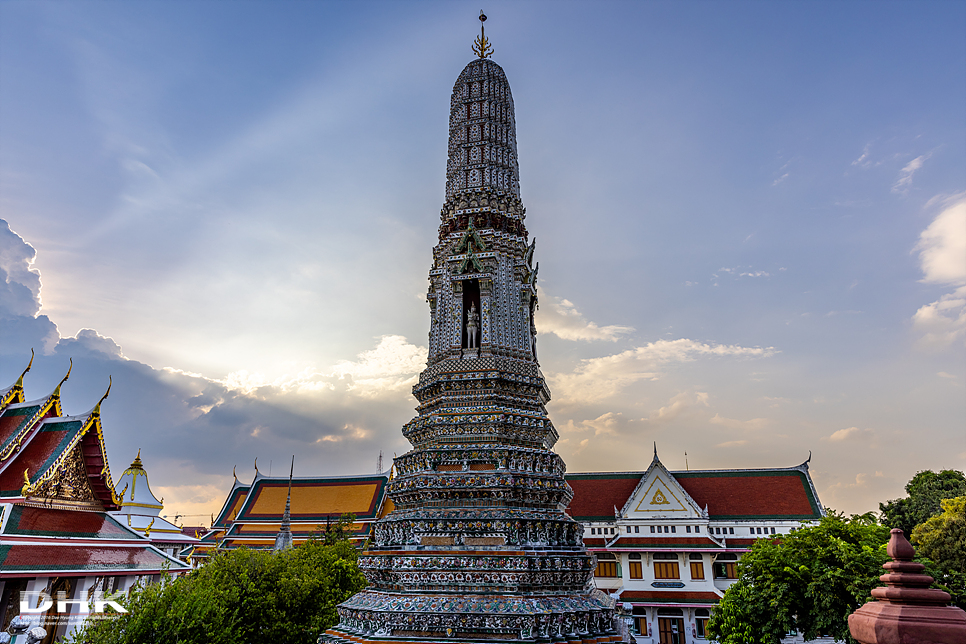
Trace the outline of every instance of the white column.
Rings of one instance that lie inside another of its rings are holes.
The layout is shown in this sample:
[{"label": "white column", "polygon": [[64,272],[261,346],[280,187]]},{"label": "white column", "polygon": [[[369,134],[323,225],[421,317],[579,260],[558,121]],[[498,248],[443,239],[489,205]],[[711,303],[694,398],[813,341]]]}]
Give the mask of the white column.
[{"label": "white column", "polygon": [[[59,635],[72,635],[82,624],[86,619],[92,606],[88,606],[88,612],[85,612],[79,604],[70,604],[68,624],[65,626],[58,627]],[[96,575],[77,579],[72,597],[69,599],[87,601],[89,592],[97,579]]]}]

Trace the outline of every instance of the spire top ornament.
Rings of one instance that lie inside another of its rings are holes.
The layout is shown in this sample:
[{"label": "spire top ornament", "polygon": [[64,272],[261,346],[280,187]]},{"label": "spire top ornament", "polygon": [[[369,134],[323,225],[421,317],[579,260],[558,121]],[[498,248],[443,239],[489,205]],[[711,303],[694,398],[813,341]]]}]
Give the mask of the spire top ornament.
[{"label": "spire top ornament", "polygon": [[481,35],[475,39],[472,50],[480,59],[484,59],[490,56],[494,53],[489,41],[485,36],[484,22],[488,19],[481,9],[479,17],[481,24]]}]

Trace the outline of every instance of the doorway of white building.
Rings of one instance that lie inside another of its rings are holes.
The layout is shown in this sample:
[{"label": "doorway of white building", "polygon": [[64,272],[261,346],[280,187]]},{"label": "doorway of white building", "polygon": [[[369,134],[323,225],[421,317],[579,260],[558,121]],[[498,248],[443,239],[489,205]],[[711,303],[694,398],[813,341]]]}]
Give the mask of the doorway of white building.
[{"label": "doorway of white building", "polygon": [[677,617],[658,617],[658,627],[660,640],[660,644],[685,644],[684,619]]}]

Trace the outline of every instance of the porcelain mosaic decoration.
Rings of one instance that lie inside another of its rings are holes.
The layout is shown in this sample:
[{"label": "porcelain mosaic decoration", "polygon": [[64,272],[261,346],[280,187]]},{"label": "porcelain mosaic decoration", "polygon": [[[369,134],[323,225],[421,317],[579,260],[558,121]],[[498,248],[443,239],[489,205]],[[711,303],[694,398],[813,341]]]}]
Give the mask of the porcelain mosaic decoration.
[{"label": "porcelain mosaic decoration", "polygon": [[431,315],[428,363],[413,391],[419,403],[416,417],[402,428],[413,449],[395,460],[396,475],[387,491],[396,509],[375,524],[371,544],[359,562],[371,586],[339,606],[340,624],[321,638],[330,642],[372,640],[488,642],[505,641],[615,642],[613,601],[593,588],[595,561],[583,545],[581,526],[563,512],[574,494],[564,479],[565,463],[551,450],[559,437],[544,408],[551,396],[538,366],[533,315],[537,305],[535,244],[529,241],[520,195],[512,94],[502,67],[484,57],[486,40],[478,55],[459,75],[452,94],[445,201],[429,279],[428,301]]}]

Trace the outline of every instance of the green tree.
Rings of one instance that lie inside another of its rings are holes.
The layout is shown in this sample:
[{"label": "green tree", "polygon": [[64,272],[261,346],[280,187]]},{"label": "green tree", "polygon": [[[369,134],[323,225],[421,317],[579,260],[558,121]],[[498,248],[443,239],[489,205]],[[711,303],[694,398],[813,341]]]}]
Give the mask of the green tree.
[{"label": "green tree", "polygon": [[953,602],[962,608],[966,608],[966,495],[941,501],[942,513],[932,517],[916,527],[912,532],[911,541],[916,547],[918,554],[929,559],[935,568],[929,572],[935,577],[937,583],[953,596]]},{"label": "green tree", "polygon": [[366,583],[357,565],[358,551],[346,538],[333,538],[332,534],[343,534],[351,518],[343,517],[340,532],[328,531],[325,539],[312,539],[297,547],[280,553],[243,548],[218,553],[204,566],[182,577],[134,589],[121,603],[129,612],[109,619],[90,621],[74,639],[77,644],[273,644],[277,642],[314,643],[320,633],[338,622],[336,606],[364,588]]},{"label": "green tree", "polygon": [[938,473],[928,470],[918,472],[905,487],[908,497],[880,503],[881,522],[889,528],[901,528],[906,536],[910,537],[915,527],[941,512],[940,504],[942,500],[966,495],[966,477],[963,472],[954,470],[943,470]]},{"label": "green tree", "polygon": [[827,515],[817,525],[805,526],[780,537],[758,540],[738,564],[739,579],[727,590],[723,599],[713,611],[708,626],[709,637],[723,644],[777,644],[789,631],[798,630],[807,641],[823,634],[851,642],[846,617],[870,598],[870,590],[880,584],[878,577],[885,572],[880,568],[888,559],[885,549],[890,530],[878,524],[873,513],[848,517],[827,508]]}]

